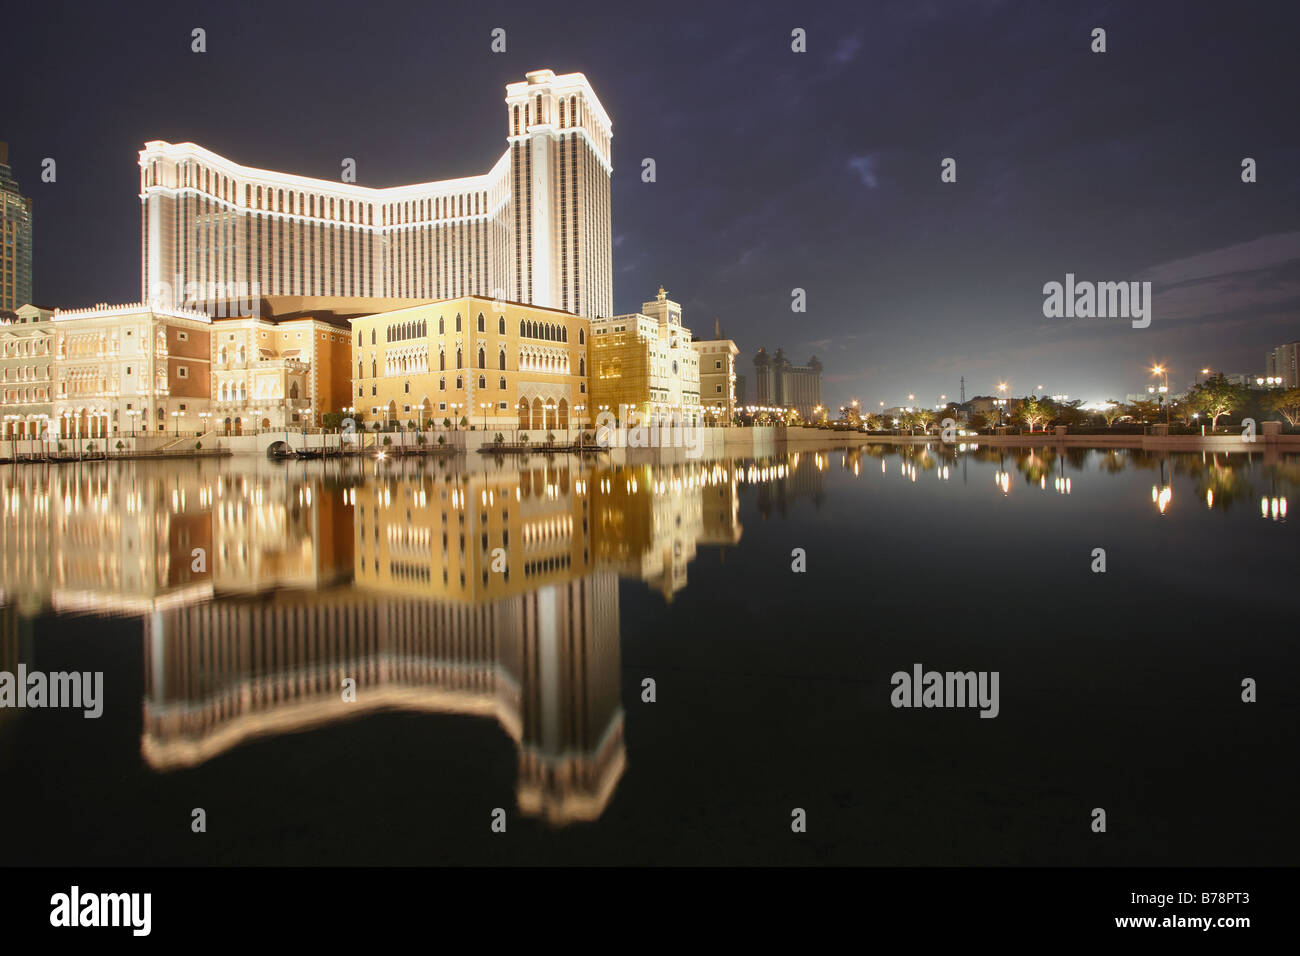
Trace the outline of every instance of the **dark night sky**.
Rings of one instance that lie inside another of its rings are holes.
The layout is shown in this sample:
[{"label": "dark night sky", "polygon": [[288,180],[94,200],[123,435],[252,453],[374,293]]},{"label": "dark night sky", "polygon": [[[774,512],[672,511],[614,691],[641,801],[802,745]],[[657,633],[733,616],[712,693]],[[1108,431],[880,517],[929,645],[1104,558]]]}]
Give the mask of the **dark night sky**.
[{"label": "dark night sky", "polygon": [[[336,179],[342,157],[356,157],[360,184],[382,186],[484,173],[505,149],[504,85],[539,67],[586,73],[614,122],[615,309],[633,312],[664,283],[698,336],[711,336],[715,315],[749,358],[760,346],[824,360],[828,402],[935,400],[966,376],[968,397],[1008,378],[1016,395],[1036,387],[1094,400],[1143,389],[1151,360],[1168,361],[1180,386],[1204,365],[1230,372],[1262,372],[1265,349],[1300,336],[1300,104],[1296,47],[1300,5],[1293,2],[937,3],[466,4],[357,2],[72,5],[25,0],[4,37],[5,57],[18,55],[0,124],[19,183],[36,202],[36,301],[64,308],[139,298],[138,150],[146,139],[192,140],[247,165]],[[1154,322],[1142,331],[1119,319],[1046,320],[1041,286],[1070,272],[1082,279],[1154,281]],[[1090,31],[1107,28],[1109,53],[1089,53]],[[958,183],[939,183],[939,161],[957,158]],[[1259,161],[1259,183],[1240,182],[1242,157]],[[207,29],[208,53],[190,53],[190,29]],[[507,29],[508,53],[490,53],[490,30]],[[807,29],[809,53],[790,52],[792,28]],[[807,289],[808,313],[790,312],[791,288]],[[641,158],[656,158],[658,182],[641,183]],[[41,159],[57,159],[57,183],[40,182]]]}]

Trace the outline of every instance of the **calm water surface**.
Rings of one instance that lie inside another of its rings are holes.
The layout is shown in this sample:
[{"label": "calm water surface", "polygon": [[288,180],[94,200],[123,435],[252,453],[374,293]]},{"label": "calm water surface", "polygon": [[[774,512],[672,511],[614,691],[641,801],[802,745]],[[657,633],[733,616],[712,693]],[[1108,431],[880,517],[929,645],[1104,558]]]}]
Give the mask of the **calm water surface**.
[{"label": "calm water surface", "polygon": [[[1,858],[7,864],[213,863],[426,864],[456,863],[1293,864],[1297,856],[1296,523],[1286,515],[1300,480],[1295,457],[933,448],[811,452],[751,460],[611,467],[571,457],[454,461],[100,463],[0,470],[1,670],[103,671],[105,711],[97,721],[70,710],[0,709],[0,808],[12,823]],[[1000,713],[892,708],[890,676],[919,662],[929,669],[999,671]],[[1090,833],[1092,808],[1107,809],[1108,833]],[[1241,703],[1241,680],[1258,680],[1258,703]],[[791,833],[792,809],[807,811],[808,833]],[[207,833],[190,832],[194,807],[207,811]],[[507,834],[490,832],[493,809],[506,811]],[[807,572],[791,571],[793,549],[805,550]],[[1105,549],[1106,573],[1092,573],[1095,548]],[[645,678],[655,681],[655,703],[642,701]]]}]

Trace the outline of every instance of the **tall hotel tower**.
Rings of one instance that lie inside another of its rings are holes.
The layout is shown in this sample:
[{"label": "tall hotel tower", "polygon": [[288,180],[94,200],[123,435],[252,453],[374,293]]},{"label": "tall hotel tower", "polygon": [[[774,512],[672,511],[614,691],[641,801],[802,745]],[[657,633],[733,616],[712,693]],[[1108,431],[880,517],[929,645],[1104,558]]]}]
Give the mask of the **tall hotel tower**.
[{"label": "tall hotel tower", "polygon": [[270,296],[380,297],[434,300],[475,295],[564,310],[593,319],[612,313],[612,252],[610,206],[612,124],[584,75],[539,70],[506,87],[507,150],[486,175],[390,188],[372,188],[244,167],[192,143],[148,142],[140,154],[142,297],[155,305],[220,308],[223,301]]}]

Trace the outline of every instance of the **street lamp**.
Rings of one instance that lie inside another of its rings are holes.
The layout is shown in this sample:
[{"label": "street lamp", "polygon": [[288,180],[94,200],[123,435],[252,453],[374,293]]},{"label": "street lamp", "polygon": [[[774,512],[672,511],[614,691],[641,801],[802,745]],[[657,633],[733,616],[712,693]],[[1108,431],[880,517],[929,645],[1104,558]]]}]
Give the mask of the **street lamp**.
[{"label": "street lamp", "polygon": [[171,414],[174,420],[174,437],[179,437],[179,421],[182,413],[178,411],[173,411]]},{"label": "street lamp", "polygon": [[1006,400],[1009,387],[1009,383],[1005,382],[1000,382],[997,386],[998,390],[1002,393],[1003,399],[1003,407],[1002,412],[1005,413],[1009,412],[1009,407]]},{"label": "street lamp", "polygon": [[1169,386],[1168,369],[1160,365],[1156,365],[1151,368],[1152,375],[1163,375],[1164,381],[1163,391],[1166,410],[1167,428],[1170,422]]}]

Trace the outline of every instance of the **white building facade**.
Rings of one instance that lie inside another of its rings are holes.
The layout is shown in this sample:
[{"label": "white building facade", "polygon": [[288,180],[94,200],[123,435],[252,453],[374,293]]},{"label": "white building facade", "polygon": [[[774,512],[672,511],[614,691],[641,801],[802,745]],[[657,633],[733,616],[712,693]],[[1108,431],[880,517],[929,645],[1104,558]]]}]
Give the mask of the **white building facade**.
[{"label": "white building facade", "polygon": [[215,317],[246,314],[257,296],[343,296],[442,299],[473,295],[563,310],[586,317],[607,316],[613,311],[610,194],[612,125],[585,76],[539,70],[506,87],[507,150],[485,175],[382,189],[245,167],[192,143],[148,142],[140,153],[142,296],[149,303],[202,309]]}]

